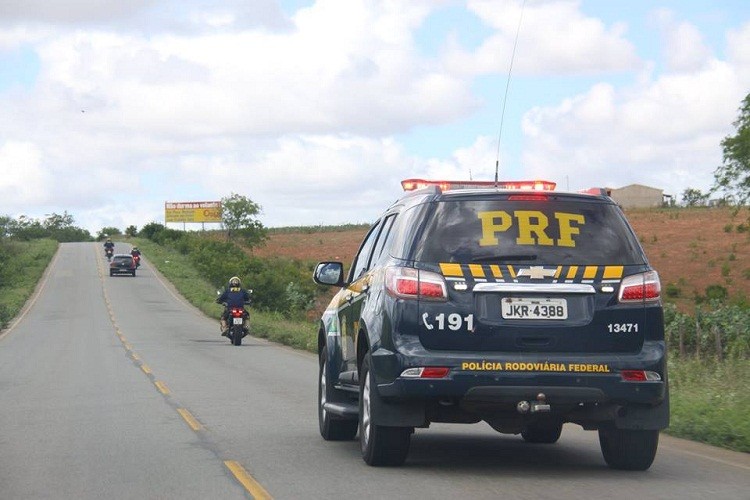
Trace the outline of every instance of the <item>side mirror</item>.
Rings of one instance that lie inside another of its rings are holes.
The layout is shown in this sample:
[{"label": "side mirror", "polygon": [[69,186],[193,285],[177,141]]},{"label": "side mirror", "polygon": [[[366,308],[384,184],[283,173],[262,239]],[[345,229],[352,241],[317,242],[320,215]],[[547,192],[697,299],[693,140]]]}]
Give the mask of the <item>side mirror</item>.
[{"label": "side mirror", "polygon": [[222,294],[222,290],[218,289],[216,292],[217,296],[220,296]]},{"label": "side mirror", "polygon": [[338,286],[345,286],[343,264],[339,262],[321,262],[316,266],[313,277],[313,280],[317,283],[325,285]]}]

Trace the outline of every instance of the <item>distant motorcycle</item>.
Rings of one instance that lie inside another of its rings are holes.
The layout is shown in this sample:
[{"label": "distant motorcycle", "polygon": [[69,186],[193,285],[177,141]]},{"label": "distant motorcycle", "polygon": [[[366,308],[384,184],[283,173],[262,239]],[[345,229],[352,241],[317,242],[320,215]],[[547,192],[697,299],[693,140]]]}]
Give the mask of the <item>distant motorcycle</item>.
[{"label": "distant motorcycle", "polygon": [[140,255],[133,255],[133,259],[135,263],[137,269],[140,265],[140,259],[141,259]]},{"label": "distant motorcycle", "polygon": [[105,248],[105,255],[109,263],[110,260],[111,262],[112,255],[113,257],[114,249],[112,248]]},{"label": "distant motorcycle", "polygon": [[[243,338],[249,333],[248,323],[249,313],[244,307],[230,307],[227,320],[228,326],[228,337],[231,343],[236,346],[240,346]],[[221,290],[217,290],[217,294],[221,295]],[[252,290],[248,290],[248,293],[252,294]],[[248,300],[245,304],[251,304]],[[226,303],[223,304],[226,308]]]}]

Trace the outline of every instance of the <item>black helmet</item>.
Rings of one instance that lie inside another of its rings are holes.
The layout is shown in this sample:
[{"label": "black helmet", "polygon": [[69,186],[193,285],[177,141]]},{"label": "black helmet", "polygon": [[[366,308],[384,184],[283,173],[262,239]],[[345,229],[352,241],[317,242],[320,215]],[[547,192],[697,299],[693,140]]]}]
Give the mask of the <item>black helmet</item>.
[{"label": "black helmet", "polygon": [[235,277],[230,278],[229,283],[230,287],[233,288],[240,288],[241,286],[241,281],[238,276],[233,276]]}]

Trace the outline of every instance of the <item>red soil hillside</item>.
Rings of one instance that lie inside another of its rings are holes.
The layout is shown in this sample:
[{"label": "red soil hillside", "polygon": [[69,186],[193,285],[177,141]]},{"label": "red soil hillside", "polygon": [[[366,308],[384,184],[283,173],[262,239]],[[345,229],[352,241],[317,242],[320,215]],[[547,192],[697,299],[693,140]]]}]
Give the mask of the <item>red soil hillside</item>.
[{"label": "red soil hillside", "polygon": [[[690,309],[695,294],[703,294],[707,285],[717,284],[726,287],[732,297],[745,296],[750,298],[750,231],[741,231],[748,226],[746,210],[734,217],[730,208],[697,208],[692,209],[635,210],[627,211],[626,215],[635,229],[651,263],[659,272],[665,292],[668,284],[672,284],[681,294],[677,301],[683,309]],[[348,266],[366,232],[366,228],[341,231],[322,230],[316,232],[311,227],[302,232],[273,234],[265,246],[254,251],[259,256],[284,256],[309,261],[340,260]]]}]

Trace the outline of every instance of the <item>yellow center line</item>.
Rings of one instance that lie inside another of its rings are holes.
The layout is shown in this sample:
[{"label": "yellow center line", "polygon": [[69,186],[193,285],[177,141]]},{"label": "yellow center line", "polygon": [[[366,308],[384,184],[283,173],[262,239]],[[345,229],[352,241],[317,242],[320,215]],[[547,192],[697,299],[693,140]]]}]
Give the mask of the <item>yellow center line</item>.
[{"label": "yellow center line", "polygon": [[130,353],[133,360],[138,361],[140,360],[140,358],[136,353],[132,352]]},{"label": "yellow center line", "polygon": [[132,350],[132,345],[126,342],[124,342],[124,346],[128,351]]},{"label": "yellow center line", "polygon": [[160,392],[164,395],[169,395],[170,393],[169,389],[167,387],[164,382],[159,381],[155,381],[154,384]]},{"label": "yellow center line", "polygon": [[151,374],[152,372],[150,368],[147,365],[143,364],[141,366],[142,371],[147,374]]},{"label": "yellow center line", "polygon": [[182,408],[177,409],[178,412],[193,431],[198,431],[202,430],[202,426],[194,416],[186,409]]},{"label": "yellow center line", "polygon": [[273,497],[236,461],[226,460],[224,463],[228,469],[232,472],[235,477],[253,497],[256,500],[272,500]]}]

